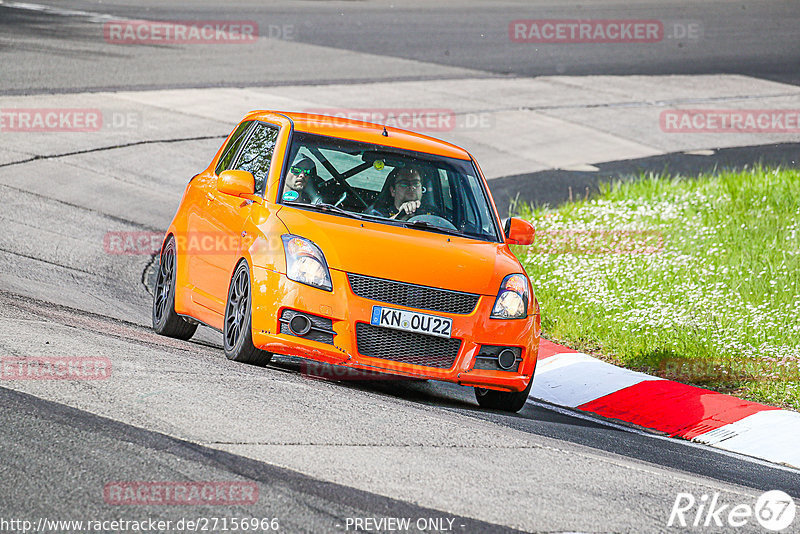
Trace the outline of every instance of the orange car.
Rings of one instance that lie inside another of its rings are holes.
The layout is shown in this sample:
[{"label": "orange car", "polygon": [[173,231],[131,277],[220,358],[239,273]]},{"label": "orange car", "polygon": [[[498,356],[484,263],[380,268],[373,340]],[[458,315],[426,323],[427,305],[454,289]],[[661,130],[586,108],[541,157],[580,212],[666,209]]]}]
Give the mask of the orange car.
[{"label": "orange car", "polygon": [[540,332],[539,309],[529,279],[508,246],[531,244],[535,230],[522,219],[500,220],[481,171],[469,152],[449,143],[399,129],[326,116],[258,110],[247,115],[226,140],[207,169],[190,180],[162,246],[152,314],[155,332],[187,340],[201,323],[221,331],[228,359],[264,366],[276,352],[341,366],[422,379],[442,380],[475,387],[477,402],[483,407],[518,412],[528,397],[536,364]]}]

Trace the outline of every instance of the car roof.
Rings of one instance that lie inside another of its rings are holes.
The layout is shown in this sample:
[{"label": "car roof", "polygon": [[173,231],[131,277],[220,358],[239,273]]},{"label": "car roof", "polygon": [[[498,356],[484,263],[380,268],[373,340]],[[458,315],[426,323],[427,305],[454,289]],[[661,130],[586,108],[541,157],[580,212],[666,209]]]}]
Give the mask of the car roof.
[{"label": "car roof", "polygon": [[388,126],[384,126],[388,136],[383,135],[384,125],[375,124],[336,116],[265,110],[250,112],[245,118],[249,120],[262,120],[269,121],[270,115],[283,115],[291,120],[296,131],[304,132],[370,143],[408,150],[467,160],[472,159],[467,151],[453,144],[431,137],[410,131]]}]

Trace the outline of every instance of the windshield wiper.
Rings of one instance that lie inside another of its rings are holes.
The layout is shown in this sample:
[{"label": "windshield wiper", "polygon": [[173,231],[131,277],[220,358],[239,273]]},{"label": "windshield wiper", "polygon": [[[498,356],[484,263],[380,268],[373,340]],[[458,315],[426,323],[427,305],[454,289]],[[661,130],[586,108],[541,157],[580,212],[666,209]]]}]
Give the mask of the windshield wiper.
[{"label": "windshield wiper", "polygon": [[294,202],[289,205],[309,207],[320,211],[329,212],[340,214],[349,217],[357,219],[364,219],[361,215],[344,209],[334,205],[326,203],[300,203]]},{"label": "windshield wiper", "polygon": [[439,226],[430,223],[425,221],[403,221],[403,226],[411,228],[416,228],[428,230],[445,234],[449,235],[460,236],[465,236],[462,232]]},{"label": "windshield wiper", "polygon": [[402,221],[397,221],[385,216],[379,215],[375,215],[366,213],[359,214],[362,218],[378,222],[386,223],[398,226],[401,226]]}]

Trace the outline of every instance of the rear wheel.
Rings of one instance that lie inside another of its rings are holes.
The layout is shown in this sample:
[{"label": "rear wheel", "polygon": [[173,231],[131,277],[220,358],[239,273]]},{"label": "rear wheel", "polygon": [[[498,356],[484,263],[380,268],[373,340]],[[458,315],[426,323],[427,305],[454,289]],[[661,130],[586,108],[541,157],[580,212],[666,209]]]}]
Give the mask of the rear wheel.
[{"label": "rear wheel", "polygon": [[483,388],[475,387],[475,393],[476,399],[480,407],[487,409],[491,409],[515,413],[519,411],[524,407],[530,392],[534,378],[532,376],[529,384],[523,391],[517,392],[505,392]]},{"label": "rear wheel", "polygon": [[251,302],[249,268],[247,262],[241,261],[235,270],[231,280],[225,311],[223,336],[225,354],[230,360],[260,366],[266,365],[273,358],[271,353],[258,349],[253,345],[251,325]]},{"label": "rear wheel", "polygon": [[161,335],[186,340],[192,337],[197,328],[197,324],[190,323],[176,313],[174,309],[175,299],[176,261],[176,250],[174,238],[170,237],[161,255],[153,298],[152,323],[154,331]]}]

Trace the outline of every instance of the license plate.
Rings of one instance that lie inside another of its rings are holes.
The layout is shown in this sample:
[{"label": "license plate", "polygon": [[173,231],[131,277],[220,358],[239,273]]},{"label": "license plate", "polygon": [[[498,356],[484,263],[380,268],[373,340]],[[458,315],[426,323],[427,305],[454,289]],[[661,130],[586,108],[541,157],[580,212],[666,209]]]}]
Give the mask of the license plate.
[{"label": "license plate", "polygon": [[447,338],[451,338],[452,323],[452,319],[421,313],[395,309],[379,306],[373,306],[372,310],[371,321],[372,325]]}]

